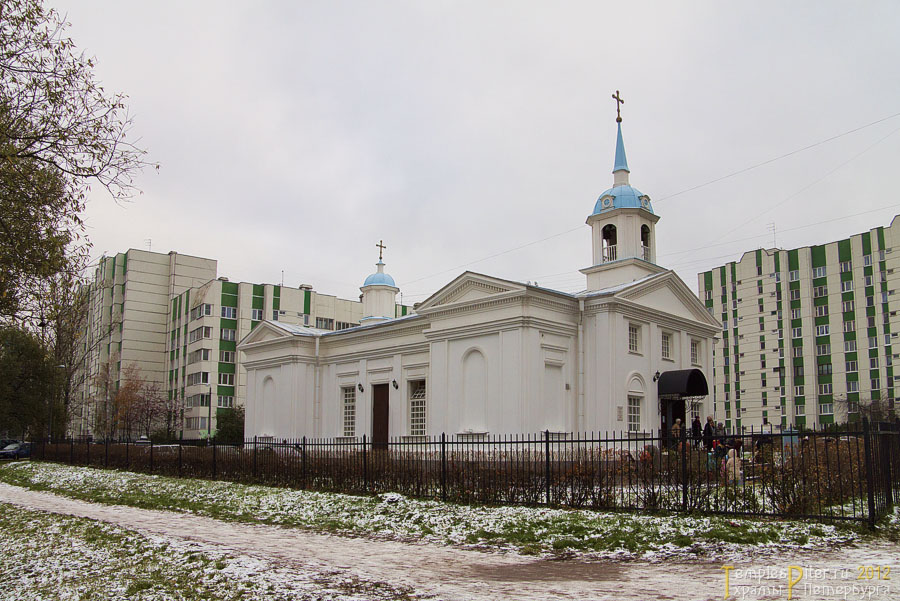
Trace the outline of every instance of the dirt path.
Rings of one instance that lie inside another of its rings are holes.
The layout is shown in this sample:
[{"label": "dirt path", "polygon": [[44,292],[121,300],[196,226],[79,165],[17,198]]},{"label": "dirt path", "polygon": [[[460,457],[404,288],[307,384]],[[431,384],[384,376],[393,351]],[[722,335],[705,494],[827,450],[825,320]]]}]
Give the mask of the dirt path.
[{"label": "dirt path", "polygon": [[[366,581],[408,586],[421,595],[452,601],[552,599],[641,599],[704,600],[722,599],[726,590],[722,562],[598,562],[537,560],[513,554],[476,552],[430,544],[417,544],[343,537],[261,525],[234,524],[194,515],[88,503],[0,483],[0,501],[28,508],[95,519],[146,533],[203,542],[223,547],[231,551],[295,567],[302,572],[344,570]],[[805,566],[804,577],[793,589],[793,599],[895,599],[900,592],[900,546],[883,543],[825,553],[778,554],[752,560],[732,558],[727,562],[736,568],[730,572],[731,594],[737,599],[787,599],[787,570],[789,565]],[[857,580],[859,566],[893,566],[895,580],[882,582]],[[767,587],[763,589],[740,589],[743,584]],[[832,586],[832,590],[813,590],[812,586]],[[761,573],[739,572],[750,568],[758,569]],[[854,585],[869,589],[837,589]]]}]

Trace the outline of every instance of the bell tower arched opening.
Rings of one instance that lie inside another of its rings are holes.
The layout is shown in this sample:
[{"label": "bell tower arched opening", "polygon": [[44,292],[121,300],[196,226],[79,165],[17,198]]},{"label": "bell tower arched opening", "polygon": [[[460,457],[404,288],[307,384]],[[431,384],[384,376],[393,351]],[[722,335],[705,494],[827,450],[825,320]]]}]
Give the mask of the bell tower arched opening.
[{"label": "bell tower arched opening", "polygon": [[650,228],[646,225],[641,225],[641,238],[642,256],[643,260],[647,261],[651,261],[651,235]]},{"label": "bell tower arched opening", "polygon": [[615,225],[609,224],[602,228],[601,234],[602,238],[602,261],[605,262],[615,261],[617,258],[617,233]]}]

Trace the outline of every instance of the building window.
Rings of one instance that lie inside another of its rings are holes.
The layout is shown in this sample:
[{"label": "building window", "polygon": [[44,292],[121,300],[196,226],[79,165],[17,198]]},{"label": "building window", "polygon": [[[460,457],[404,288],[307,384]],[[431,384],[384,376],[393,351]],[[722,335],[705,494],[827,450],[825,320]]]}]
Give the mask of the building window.
[{"label": "building window", "polygon": [[828,314],[828,306],[826,305],[819,305],[815,307],[817,317],[827,316]]},{"label": "building window", "polygon": [[212,304],[201,304],[191,310],[190,315],[190,320],[198,319],[198,318],[211,315],[212,309]]},{"label": "building window", "polygon": [[355,428],[356,424],[356,390],[354,386],[341,387],[342,399],[342,427],[343,436],[348,437],[354,437],[356,432]]},{"label": "building window", "polygon": [[210,354],[210,349],[199,349],[188,354],[188,359],[187,363],[190,364],[197,363],[197,362],[209,360]]},{"label": "building window", "polygon": [[628,338],[629,352],[636,353],[640,353],[640,326],[629,324],[628,329]]},{"label": "building window", "polygon": [[813,297],[816,298],[827,296],[828,292],[827,291],[827,286],[817,286],[813,288]]},{"label": "building window", "polygon": [[872,378],[871,381],[871,390],[874,391],[879,391],[880,389],[880,378]]},{"label": "building window", "polygon": [[261,309],[251,309],[251,320],[255,321],[259,321],[263,320],[263,310]]},{"label": "building window", "polygon": [[851,261],[842,261],[840,264],[840,272],[842,273],[846,273],[852,271],[852,265]]},{"label": "building window", "polygon": [[233,307],[229,307],[223,306],[221,309],[221,317],[231,319],[237,319],[237,308]]},{"label": "building window", "polygon": [[795,327],[793,328],[792,329],[792,338],[801,338],[802,336],[802,328],[800,327]]},{"label": "building window", "polygon": [[796,416],[804,416],[805,414],[805,405],[795,405],[794,407],[795,411],[794,412]]},{"label": "building window", "polygon": [[410,393],[409,412],[410,417],[409,430],[411,436],[425,436],[426,432],[426,406],[427,400],[425,380],[409,382]]},{"label": "building window", "polygon": [[189,344],[205,338],[211,338],[212,334],[212,327],[208,326],[197,328],[191,331],[189,335]]},{"label": "building window", "polygon": [[196,372],[194,373],[188,374],[186,381],[188,386],[203,384],[209,384],[209,372]]},{"label": "building window", "polygon": [[821,376],[824,375],[828,375],[832,374],[833,367],[831,363],[821,363],[823,364],[818,364],[817,369],[817,374]]},{"label": "building window", "polygon": [[797,396],[803,396],[804,394],[804,386],[802,385],[798,385],[794,387],[794,395]]},{"label": "building window", "polygon": [[800,319],[801,317],[801,309],[799,308],[793,308],[795,309],[791,309],[791,319]]},{"label": "building window", "polygon": [[661,354],[663,359],[671,359],[671,334],[667,333],[663,333],[661,337]]},{"label": "building window", "polygon": [[868,254],[863,256],[864,264],[864,266],[871,266],[872,264],[872,258],[871,254]]},{"label": "building window", "polygon": [[849,280],[841,282],[841,292],[851,292],[853,289],[853,282],[852,280]]},{"label": "building window", "polygon": [[218,373],[218,385],[233,386],[234,384],[234,374],[226,373]]},{"label": "building window", "polygon": [[800,300],[800,290],[798,289],[792,289],[790,292],[790,300],[794,301],[795,300]]},{"label": "building window", "polygon": [[816,336],[824,336],[829,335],[830,329],[829,325],[825,324],[826,325],[822,325],[816,326]]},{"label": "building window", "polygon": [[819,415],[829,415],[833,414],[833,403],[819,403]]},{"label": "building window", "polygon": [[700,365],[700,341],[692,339],[690,343],[690,353],[691,361],[692,365]]},{"label": "building window", "polygon": [[857,349],[857,344],[855,340],[849,340],[844,342],[844,353],[855,352]]},{"label": "building window", "polygon": [[879,366],[879,361],[877,356],[875,357],[870,357],[870,369],[877,369]]},{"label": "building window", "polygon": [[876,348],[877,346],[877,336],[871,336],[869,337],[868,338],[868,347],[869,349]]},{"label": "building window", "polygon": [[822,266],[818,267],[814,267],[813,270],[813,278],[821,278],[826,277],[826,268],[825,266]]},{"label": "building window", "polygon": [[628,432],[636,432],[640,430],[641,420],[641,410],[642,398],[638,396],[628,396]]},{"label": "building window", "polygon": [[859,405],[858,401],[854,401],[850,400],[852,401],[848,401],[848,413],[858,413],[859,411]]},{"label": "building window", "polygon": [[334,318],[326,318],[316,317],[316,329],[333,330],[334,328]]},{"label": "building window", "polygon": [[790,271],[789,272],[789,281],[793,282],[795,281],[799,281],[799,270],[792,270]]},{"label": "building window", "polygon": [[820,344],[816,346],[816,352],[817,356],[821,356],[830,355],[831,351],[830,344],[826,343],[827,344]]},{"label": "building window", "polygon": [[236,330],[228,328],[221,328],[220,332],[220,336],[221,340],[228,341],[235,341],[236,335]]},{"label": "building window", "polygon": [[792,347],[792,357],[795,358],[801,358],[803,355],[803,350],[802,346],[794,346],[796,347]]},{"label": "building window", "polygon": [[855,360],[849,360],[845,362],[845,364],[846,372],[850,372],[850,373],[859,371],[858,370],[858,362]]},{"label": "building window", "polygon": [[278,321],[279,315],[279,310],[275,309],[277,310],[273,310],[272,321]]},{"label": "building window", "polygon": [[830,383],[818,384],[818,395],[828,395],[832,394],[832,384]]},{"label": "building window", "polygon": [[847,384],[847,392],[850,393],[854,393],[859,391],[859,382],[857,381],[848,381]]},{"label": "building window", "polygon": [[220,353],[219,361],[225,363],[235,363],[235,351],[226,351],[222,350]]},{"label": "building window", "polygon": [[844,321],[843,324],[843,331],[846,332],[854,332],[856,328],[855,327],[855,321],[850,320],[852,321]]},{"label": "building window", "polygon": [[847,301],[843,301],[842,304],[842,312],[846,313],[854,311],[854,302],[853,300],[849,300]]},{"label": "building window", "polygon": [[801,377],[804,375],[804,366],[802,365],[797,365],[793,366],[793,372],[794,378]]},{"label": "building window", "polygon": [[217,406],[219,408],[229,409],[233,408],[234,404],[234,396],[218,395]]},{"label": "building window", "polygon": [[358,326],[359,324],[351,322],[347,322],[337,321],[335,324],[335,329],[339,331],[352,328]]}]

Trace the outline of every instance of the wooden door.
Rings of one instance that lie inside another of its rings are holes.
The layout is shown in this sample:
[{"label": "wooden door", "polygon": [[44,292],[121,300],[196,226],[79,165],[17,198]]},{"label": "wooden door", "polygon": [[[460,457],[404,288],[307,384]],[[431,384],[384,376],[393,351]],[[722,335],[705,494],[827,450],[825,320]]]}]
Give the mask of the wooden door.
[{"label": "wooden door", "polygon": [[372,439],[372,445],[374,449],[386,449],[388,445],[389,433],[389,384],[377,384],[372,387],[373,393],[373,416]]}]

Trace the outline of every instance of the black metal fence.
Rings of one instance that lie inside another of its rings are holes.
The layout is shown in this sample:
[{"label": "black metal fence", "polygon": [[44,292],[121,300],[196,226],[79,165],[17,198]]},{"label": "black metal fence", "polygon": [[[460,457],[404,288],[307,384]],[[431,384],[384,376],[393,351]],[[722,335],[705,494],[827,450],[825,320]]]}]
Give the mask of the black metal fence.
[{"label": "black metal fence", "polygon": [[374,445],[365,436],[355,439],[248,440],[240,446],[193,441],[171,444],[60,441],[37,443],[33,458],[79,465],[114,468],[179,477],[196,477],[324,491],[352,493],[398,492],[409,496],[467,503],[545,505],[612,510],[659,510],[751,516],[784,516],[861,521],[872,525],[900,499],[900,421],[873,427],[865,420],[850,430],[830,429],[776,432],[772,431],[731,432],[708,439],[693,439],[687,431],[676,437],[638,433],[607,434],[603,437],[545,432],[519,436],[442,435],[438,437],[405,437]]}]

